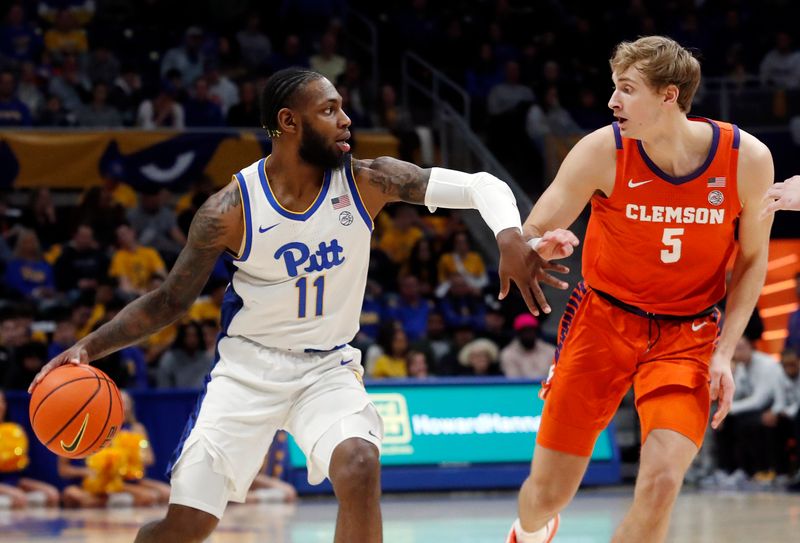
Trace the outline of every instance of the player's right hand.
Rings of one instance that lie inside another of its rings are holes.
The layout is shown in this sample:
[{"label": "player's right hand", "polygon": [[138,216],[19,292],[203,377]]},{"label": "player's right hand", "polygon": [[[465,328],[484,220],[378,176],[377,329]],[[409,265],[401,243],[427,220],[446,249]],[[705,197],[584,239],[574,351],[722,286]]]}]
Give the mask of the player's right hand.
[{"label": "player's right hand", "polygon": [[539,240],[534,249],[544,260],[555,260],[565,258],[571,255],[579,244],[579,240],[571,231],[564,229],[558,229],[545,232]]},{"label": "player's right hand", "polygon": [[88,353],[85,348],[79,345],[76,345],[71,348],[63,352],[52,359],[37,373],[28,389],[28,393],[32,393],[34,389],[44,378],[52,370],[59,366],[71,363],[74,364],[88,364],[89,360]]}]

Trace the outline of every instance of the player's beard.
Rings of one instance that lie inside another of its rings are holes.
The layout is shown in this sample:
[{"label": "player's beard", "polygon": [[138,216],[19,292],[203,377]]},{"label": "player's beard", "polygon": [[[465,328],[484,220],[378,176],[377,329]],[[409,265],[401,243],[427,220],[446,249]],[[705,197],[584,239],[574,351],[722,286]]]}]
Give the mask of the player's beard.
[{"label": "player's beard", "polygon": [[302,159],[310,164],[326,169],[335,169],[341,166],[343,162],[344,154],[327,146],[325,140],[321,134],[313,129],[309,123],[304,123],[304,127],[299,149],[299,154]]}]

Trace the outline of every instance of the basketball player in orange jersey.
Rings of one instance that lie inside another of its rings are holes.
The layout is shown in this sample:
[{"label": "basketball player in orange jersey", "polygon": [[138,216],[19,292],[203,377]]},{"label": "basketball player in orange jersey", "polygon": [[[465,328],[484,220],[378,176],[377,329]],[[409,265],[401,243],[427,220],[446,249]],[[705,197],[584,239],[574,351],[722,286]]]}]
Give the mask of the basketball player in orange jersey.
[{"label": "basketball player in orange jersey", "polygon": [[223,514],[228,501],[244,501],[277,429],[289,430],[308,459],[308,480],[314,485],[329,477],[339,503],[335,543],[381,543],[379,454],[384,425],[363,386],[359,351],[347,345],[357,332],[366,281],[373,219],[387,203],[402,200],[428,207],[476,208],[495,234],[500,253],[501,298],[515,281],[532,312],[550,312],[537,280],[566,289],[566,285],[543,271],[566,269],[543,261],[526,243],[514,196],[506,184],[486,172],[471,174],[440,168],[425,169],[388,157],[360,161],[350,156],[350,120],[342,108],[342,98],[328,79],[313,71],[289,68],[272,74],[262,93],[262,123],[272,139],[272,154],[238,171],[227,186],[209,198],[195,214],[184,249],[163,284],[130,303],[110,321],[49,362],[31,384],[33,388],[50,369],[66,363],[86,363],[137,342],[181,317],[200,293],[221,253],[228,252],[234,272],[221,308],[222,330],[217,341],[214,366],[170,465],[171,493],[166,519],[143,526],[135,542],[187,543],[205,541]]},{"label": "basketball player in orange jersey", "polygon": [[[759,219],[762,201],[774,175],[771,153],[760,141],[731,124],[687,116],[700,79],[700,64],[689,52],[671,39],[654,36],[619,44],[610,62],[615,88],[608,103],[617,121],[584,137],[566,157],[554,181],[539,200],[523,226],[529,236],[570,225],[589,201],[592,207],[583,256],[584,281],[574,291],[560,323],[555,363],[543,388],[545,403],[530,474],[519,495],[519,517],[506,541],[519,543],[550,542],[558,527],[559,512],[571,501],[585,473],[596,438],[610,421],[624,395],[633,384],[643,441],[633,504],[614,535],[613,542],[656,543],[666,539],[671,511],[686,471],[701,446],[712,399],[719,403],[711,425],[717,429],[729,411],[734,391],[730,357],[751,315],[765,277],[771,219]],[[738,245],[727,301],[727,312],[721,333],[716,303],[725,295],[725,266],[736,249]],[[545,258],[557,257],[564,247],[551,251],[545,242],[536,249]]]},{"label": "basketball player in orange jersey", "polygon": [[762,215],[765,216],[779,210],[791,210],[800,211],[800,175],[796,175],[780,183],[776,183],[768,189],[766,196],[767,204],[762,211]]}]

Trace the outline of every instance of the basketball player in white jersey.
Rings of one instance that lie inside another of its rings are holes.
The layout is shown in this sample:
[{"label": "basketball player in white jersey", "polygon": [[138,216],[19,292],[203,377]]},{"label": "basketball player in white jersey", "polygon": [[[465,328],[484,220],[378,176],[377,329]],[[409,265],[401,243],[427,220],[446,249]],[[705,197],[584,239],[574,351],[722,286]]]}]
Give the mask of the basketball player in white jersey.
[{"label": "basketball player in white jersey", "polygon": [[[373,219],[386,203],[400,200],[430,207],[476,208],[496,236],[500,251],[501,298],[515,281],[533,314],[550,310],[536,280],[564,289],[566,285],[543,270],[567,271],[543,260],[522,238],[520,214],[508,185],[486,173],[470,174],[438,168],[425,169],[394,159],[354,160],[349,155],[350,120],[341,108],[341,98],[327,78],[308,70],[286,69],[272,75],[262,94],[262,123],[273,140],[272,154],[238,172],[227,186],[213,196],[195,213],[186,245],[162,286],[130,303],[115,318],[48,363],[32,384],[32,389],[50,369],[65,363],[85,363],[137,342],[179,318],[199,294],[221,252],[229,252],[235,269],[222,306],[222,329],[216,347],[216,361],[170,465],[172,490],[166,519],[143,526],[136,542],[201,542],[215,529],[228,501],[243,501],[276,430],[283,428],[291,432],[308,459],[310,483],[330,479],[339,503],[335,543],[375,543],[381,541],[379,454],[383,425],[363,386],[359,351],[347,345],[357,331],[366,279]],[[551,246],[566,239],[563,231],[547,234]]]}]

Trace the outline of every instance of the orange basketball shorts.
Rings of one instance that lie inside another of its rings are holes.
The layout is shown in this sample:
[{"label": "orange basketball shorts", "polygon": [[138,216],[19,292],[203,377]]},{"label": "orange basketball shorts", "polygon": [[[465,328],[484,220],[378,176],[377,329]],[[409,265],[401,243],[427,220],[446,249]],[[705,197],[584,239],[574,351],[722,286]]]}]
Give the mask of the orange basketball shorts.
[{"label": "orange basketball shorts", "polygon": [[669,429],[684,435],[700,447],[706,430],[710,408],[709,363],[719,331],[719,312],[692,320],[656,320],[636,315],[614,305],[581,283],[574,290],[561,321],[554,369],[543,389],[545,401],[537,442],[546,448],[582,456],[590,456],[599,433],[609,424],[627,390],[633,385],[641,426],[643,443],[652,429]]}]

